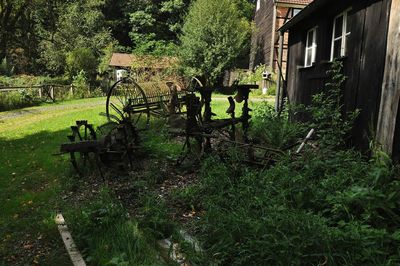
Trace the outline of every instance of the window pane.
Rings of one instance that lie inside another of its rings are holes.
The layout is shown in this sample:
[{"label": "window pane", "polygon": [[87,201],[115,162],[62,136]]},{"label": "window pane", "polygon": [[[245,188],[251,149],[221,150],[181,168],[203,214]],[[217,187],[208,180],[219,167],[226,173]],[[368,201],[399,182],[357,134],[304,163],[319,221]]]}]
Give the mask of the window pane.
[{"label": "window pane", "polygon": [[312,59],[311,60],[313,64],[316,60],[316,50],[317,46],[314,46],[312,49],[311,53],[312,55]]},{"label": "window pane", "polygon": [[314,31],[310,31],[308,32],[307,41],[307,48],[311,47],[313,43],[313,35]]},{"label": "window pane", "polygon": [[345,40],[345,46],[344,49],[345,47],[344,55],[347,55],[348,53],[348,49],[349,39],[350,35],[348,35],[350,34],[346,35]]},{"label": "window pane", "polygon": [[341,39],[334,41],[333,56],[333,58],[336,58],[341,57],[341,49],[342,39]]},{"label": "window pane", "polygon": [[310,66],[312,63],[312,51],[310,50],[307,51],[306,66]]},{"label": "window pane", "polygon": [[307,39],[307,48],[311,47],[313,46],[314,38],[314,32],[316,31],[312,30],[308,32]]},{"label": "window pane", "polygon": [[335,38],[340,37],[342,35],[343,25],[343,16],[339,16],[341,17],[336,18],[335,23]]}]

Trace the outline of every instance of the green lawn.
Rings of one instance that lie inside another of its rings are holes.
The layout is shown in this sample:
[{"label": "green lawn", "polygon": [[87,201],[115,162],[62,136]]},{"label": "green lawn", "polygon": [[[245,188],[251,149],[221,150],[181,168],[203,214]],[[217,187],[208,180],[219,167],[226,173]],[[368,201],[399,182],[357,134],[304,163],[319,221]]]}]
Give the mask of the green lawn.
[{"label": "green lawn", "polygon": [[[1,153],[0,174],[0,202],[3,202],[0,214],[0,256],[4,258],[6,265],[15,264],[70,265],[70,263],[57,229],[53,221],[56,211],[67,212],[71,203],[64,200],[62,196],[68,188],[68,181],[72,178],[68,156],[53,156],[57,153],[60,144],[67,141],[67,136],[70,132],[69,127],[77,120],[86,120],[96,125],[100,125],[107,119],[98,114],[105,111],[105,98],[96,98],[68,101],[0,113],[0,149]],[[180,146],[165,142],[154,132],[149,132],[144,141],[152,153],[164,157],[173,149],[180,150]],[[213,112],[218,114],[217,118],[227,117],[225,112],[228,107],[228,101],[225,96],[216,96],[212,102]],[[241,112],[242,105],[238,103],[236,111],[238,117]],[[249,104],[251,108],[262,100],[257,99]]]},{"label": "green lawn", "polygon": [[[68,177],[70,168],[66,157],[53,156],[58,150],[60,143],[67,141],[66,137],[69,133],[69,126],[79,119],[86,119],[93,123],[98,125],[105,121],[103,117],[99,116],[99,112],[104,111],[104,99],[90,99],[86,100],[77,100],[45,106],[28,108],[17,111],[0,113],[0,149],[1,153],[0,174],[0,201],[2,205],[0,215],[0,257],[5,257],[7,264],[32,264],[37,262],[42,265],[70,265],[69,260],[65,253],[63,245],[53,219],[55,212],[63,209],[63,203],[58,196],[63,181]],[[11,117],[14,114],[18,116]]]}]

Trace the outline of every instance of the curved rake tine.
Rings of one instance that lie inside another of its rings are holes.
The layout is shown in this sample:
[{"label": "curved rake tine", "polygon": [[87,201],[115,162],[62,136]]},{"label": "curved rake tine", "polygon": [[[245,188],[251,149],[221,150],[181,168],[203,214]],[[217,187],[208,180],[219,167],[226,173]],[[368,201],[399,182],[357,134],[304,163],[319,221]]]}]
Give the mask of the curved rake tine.
[{"label": "curved rake tine", "polygon": [[103,112],[99,114],[108,118],[111,118],[115,120],[119,123],[123,120],[120,119],[116,116],[112,114],[107,115],[107,114]]},{"label": "curved rake tine", "polygon": [[122,112],[112,103],[110,103],[110,105],[114,110],[115,111],[121,116],[122,119],[124,117]]},{"label": "curved rake tine", "polygon": [[140,112],[136,120],[134,125],[136,125],[138,123],[140,118],[141,118],[142,114],[142,112]]}]

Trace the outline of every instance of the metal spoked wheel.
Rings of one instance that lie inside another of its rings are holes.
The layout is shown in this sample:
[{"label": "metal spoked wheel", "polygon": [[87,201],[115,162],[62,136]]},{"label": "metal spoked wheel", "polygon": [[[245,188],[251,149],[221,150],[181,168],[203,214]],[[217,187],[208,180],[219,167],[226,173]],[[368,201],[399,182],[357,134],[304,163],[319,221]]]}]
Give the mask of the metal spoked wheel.
[{"label": "metal spoked wheel", "polygon": [[203,87],[203,83],[197,78],[196,77],[192,77],[188,85],[187,90],[187,91],[191,92],[195,92],[199,90],[199,89]]},{"label": "metal spoked wheel", "polygon": [[109,121],[115,121],[119,123],[122,121],[127,120],[131,121],[133,126],[138,130],[143,130],[148,128],[150,119],[150,107],[146,96],[142,88],[130,78],[124,78],[113,85],[109,90],[107,94],[106,110],[106,114]]},{"label": "metal spoked wheel", "polygon": [[71,150],[70,152],[70,160],[73,166],[79,175],[83,175],[85,170],[89,166],[93,166],[97,160],[96,156],[97,152],[96,147],[96,139],[97,141],[96,133],[94,129],[92,124],[87,124],[89,123],[85,120],[81,121],[76,121],[76,126],[71,126],[72,134],[68,136],[69,141],[73,144],[73,143],[86,142],[86,145],[79,152]]}]

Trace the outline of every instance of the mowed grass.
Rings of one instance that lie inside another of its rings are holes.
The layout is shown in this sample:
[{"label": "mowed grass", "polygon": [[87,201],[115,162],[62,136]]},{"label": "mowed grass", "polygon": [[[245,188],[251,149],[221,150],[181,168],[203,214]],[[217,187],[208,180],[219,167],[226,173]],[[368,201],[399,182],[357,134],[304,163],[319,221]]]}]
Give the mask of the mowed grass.
[{"label": "mowed grass", "polygon": [[[62,191],[62,181],[70,176],[70,167],[67,156],[53,156],[58,150],[60,144],[67,141],[66,137],[70,132],[69,127],[77,120],[87,120],[96,125],[100,125],[106,119],[98,114],[105,109],[105,98],[100,99],[76,100],[49,106],[28,108],[18,111],[0,113],[0,150],[1,154],[0,171],[0,200],[2,204],[0,212],[0,257],[8,264],[15,262],[21,264],[62,265],[70,265],[53,219],[57,211],[62,210],[63,204],[58,194]],[[22,111],[23,116],[18,116]],[[18,115],[12,117],[13,113]]]},{"label": "mowed grass", "polygon": [[[1,154],[0,171],[0,200],[2,204],[0,211],[0,255],[6,265],[23,264],[60,265],[71,265],[53,219],[58,211],[64,211],[68,203],[63,201],[61,196],[65,191],[65,185],[72,175],[68,156],[54,156],[58,151],[60,144],[67,141],[67,135],[71,133],[69,128],[77,120],[87,120],[97,126],[105,122],[106,118],[98,114],[105,111],[105,98],[96,98],[68,101],[54,104],[50,104],[13,111],[0,113],[0,150]],[[219,95],[213,98],[212,105],[213,112],[217,114],[216,118],[225,118],[229,117],[225,112],[229,105],[227,97]],[[159,143],[152,149],[170,149],[171,143]],[[242,104],[236,104],[236,117],[241,115]],[[254,108],[261,100],[256,98],[254,101],[250,100],[250,108]]]}]

